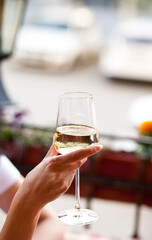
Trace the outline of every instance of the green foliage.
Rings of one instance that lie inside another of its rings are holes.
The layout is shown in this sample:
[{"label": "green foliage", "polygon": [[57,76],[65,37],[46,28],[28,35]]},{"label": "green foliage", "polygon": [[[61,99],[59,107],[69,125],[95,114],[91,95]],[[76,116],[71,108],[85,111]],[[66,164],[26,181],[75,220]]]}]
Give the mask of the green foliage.
[{"label": "green foliage", "polygon": [[15,128],[11,126],[7,125],[3,125],[2,127],[1,125],[0,136],[0,143],[8,141],[11,142],[16,142],[26,145],[24,146],[35,145],[41,145],[50,146],[53,140],[53,133],[50,132],[52,131],[40,129],[39,130],[30,128]]}]

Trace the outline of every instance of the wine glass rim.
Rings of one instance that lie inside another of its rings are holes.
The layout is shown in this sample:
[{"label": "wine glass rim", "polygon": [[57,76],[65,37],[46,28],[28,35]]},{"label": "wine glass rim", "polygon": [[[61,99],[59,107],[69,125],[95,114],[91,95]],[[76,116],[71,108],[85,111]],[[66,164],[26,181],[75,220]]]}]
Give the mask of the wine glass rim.
[{"label": "wine glass rim", "polygon": [[94,96],[90,93],[86,92],[65,92],[61,94],[60,97],[60,98],[71,99],[71,98],[74,99],[82,99],[91,98]]}]

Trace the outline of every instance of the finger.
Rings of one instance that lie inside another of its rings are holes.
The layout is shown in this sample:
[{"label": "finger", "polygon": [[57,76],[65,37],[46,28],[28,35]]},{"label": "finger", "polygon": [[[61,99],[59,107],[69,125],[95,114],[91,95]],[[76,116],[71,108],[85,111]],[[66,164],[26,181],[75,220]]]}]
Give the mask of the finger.
[{"label": "finger", "polygon": [[55,163],[56,164],[51,164],[51,171],[58,172],[64,173],[63,172],[70,174],[68,173],[70,172],[74,172],[84,164],[84,162],[88,159],[86,158],[78,161],[72,162],[66,162],[63,164],[61,164],[59,160],[57,159],[59,158],[53,157],[55,158],[51,159],[51,163]]},{"label": "finger", "polygon": [[76,170],[82,166],[87,160],[87,158],[85,158],[83,159],[78,161],[72,162],[69,166],[68,162],[66,165],[65,163],[65,172],[71,172],[69,171],[76,172]]},{"label": "finger", "polygon": [[57,156],[59,162],[60,161],[61,161],[63,165],[64,164],[69,162],[73,163],[71,162],[75,162],[86,158],[96,153],[102,149],[102,146],[100,145],[96,146],[92,146],[87,148],[77,150],[70,153],[64,154],[66,155]]}]

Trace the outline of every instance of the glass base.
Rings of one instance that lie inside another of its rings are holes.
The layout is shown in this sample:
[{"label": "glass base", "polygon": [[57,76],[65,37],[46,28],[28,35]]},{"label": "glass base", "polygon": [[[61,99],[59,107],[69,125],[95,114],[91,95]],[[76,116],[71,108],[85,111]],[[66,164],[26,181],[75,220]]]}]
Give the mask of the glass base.
[{"label": "glass base", "polygon": [[59,220],[63,223],[69,225],[77,225],[79,226],[91,224],[97,221],[98,217],[98,215],[94,212],[92,210],[86,209],[70,209],[63,211],[60,213],[58,215]]}]

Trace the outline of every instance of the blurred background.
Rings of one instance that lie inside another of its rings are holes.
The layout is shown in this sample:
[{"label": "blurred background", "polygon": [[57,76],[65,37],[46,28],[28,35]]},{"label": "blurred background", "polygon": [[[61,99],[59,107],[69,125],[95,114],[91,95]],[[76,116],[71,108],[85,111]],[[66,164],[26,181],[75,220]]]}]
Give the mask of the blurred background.
[{"label": "blurred background", "polygon": [[[0,104],[2,125],[0,138],[2,150],[19,168],[25,174],[41,160],[34,160],[34,154],[30,159],[29,152],[25,157],[25,148],[33,141],[38,152],[37,143],[46,147],[40,155],[41,159],[51,142],[55,130],[59,95],[64,92],[73,91],[82,91],[89,92],[94,95],[98,126],[101,142],[105,147],[108,155],[98,157],[97,163],[104,158],[103,169],[110,169],[116,166],[113,173],[109,170],[97,173],[99,177],[106,177],[111,180],[111,193],[95,194],[92,199],[91,204],[92,208],[100,214],[102,220],[91,226],[92,230],[107,236],[115,236],[113,239],[135,236],[147,240],[152,239],[152,231],[151,227],[152,217],[152,170],[141,175],[141,170],[145,169],[143,162],[150,164],[152,157],[152,37],[152,0],[146,0],[62,0],[28,0],[25,9],[21,24],[12,46],[13,54],[8,54],[4,61],[1,60],[1,72],[3,89],[9,100],[9,104]],[[64,209],[74,202],[73,195],[66,195],[53,203],[57,211]],[[1,22],[1,49],[7,52],[9,41],[4,41],[5,37],[10,38],[12,33],[9,29],[9,35],[5,34],[6,27]],[[13,6],[4,10],[7,15],[7,25],[13,29],[13,20],[16,13],[12,14]],[[128,195],[122,199],[121,197],[126,189],[125,183],[129,183],[129,191],[137,192],[137,196]],[[121,190],[117,196],[112,190],[119,183],[114,180],[123,180]],[[15,141],[26,143],[26,147],[13,145]],[[21,130],[25,138],[20,141],[21,133],[17,134],[16,129]],[[103,186],[109,187],[105,181],[101,185],[101,191],[105,190]],[[82,202],[86,205],[86,196],[82,196]],[[9,5],[11,1],[7,0],[2,2]],[[86,170],[84,167],[84,176],[87,180]],[[115,162],[109,162],[109,166],[105,165],[109,160]],[[146,169],[151,169],[149,165],[146,165]],[[3,102],[1,91],[0,101]],[[138,185],[131,189],[134,183]],[[38,154],[35,158],[39,159]],[[117,156],[113,158],[116,152]]]},{"label": "blurred background", "polygon": [[[55,126],[56,120],[57,103],[59,94],[65,91],[86,91],[91,92],[95,95],[96,108],[100,132],[117,132],[133,134],[134,127],[148,117],[142,113],[147,109],[138,107],[138,102],[140,98],[151,97],[152,67],[151,69],[152,49],[152,40],[151,1],[134,0],[130,1],[110,0],[105,1],[101,0],[91,1],[52,1],[28,0],[23,21],[17,36],[14,49],[14,53],[10,59],[3,64],[3,73],[6,87],[9,95],[13,101],[29,111],[27,122],[42,125]],[[135,108],[133,112],[131,108]]]}]

